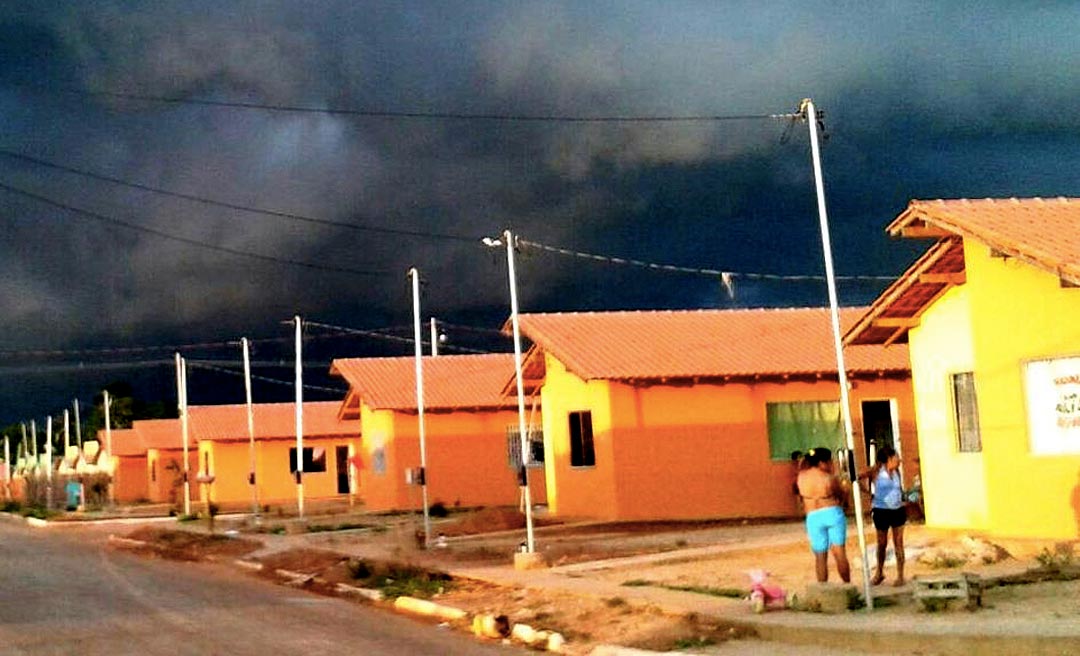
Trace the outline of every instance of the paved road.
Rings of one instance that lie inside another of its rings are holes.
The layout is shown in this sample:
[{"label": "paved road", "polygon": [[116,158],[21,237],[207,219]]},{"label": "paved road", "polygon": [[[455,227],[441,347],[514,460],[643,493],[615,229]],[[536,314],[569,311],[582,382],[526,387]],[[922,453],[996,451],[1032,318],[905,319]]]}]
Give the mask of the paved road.
[{"label": "paved road", "polygon": [[400,655],[482,655],[521,653],[513,648],[475,643],[469,636],[342,600],[327,598],[268,584],[223,567],[145,559],[106,549],[98,540],[80,540],[48,530],[36,530],[4,524],[0,526],[0,654],[160,655],[165,656],[199,655],[260,656],[331,654]]}]

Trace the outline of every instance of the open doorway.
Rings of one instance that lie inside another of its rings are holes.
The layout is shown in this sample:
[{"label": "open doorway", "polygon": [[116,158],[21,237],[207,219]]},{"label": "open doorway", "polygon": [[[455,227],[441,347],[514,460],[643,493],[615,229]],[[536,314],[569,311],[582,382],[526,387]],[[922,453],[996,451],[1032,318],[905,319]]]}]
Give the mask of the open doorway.
[{"label": "open doorway", "polygon": [[337,490],[338,494],[347,494],[350,492],[349,485],[349,475],[348,452],[349,446],[336,446],[335,450],[335,454],[337,478]]},{"label": "open doorway", "polygon": [[873,464],[873,454],[882,446],[891,446],[900,453],[897,437],[897,427],[895,407],[895,401],[890,399],[883,400],[865,400],[861,402],[862,425],[866,458],[868,466]]}]

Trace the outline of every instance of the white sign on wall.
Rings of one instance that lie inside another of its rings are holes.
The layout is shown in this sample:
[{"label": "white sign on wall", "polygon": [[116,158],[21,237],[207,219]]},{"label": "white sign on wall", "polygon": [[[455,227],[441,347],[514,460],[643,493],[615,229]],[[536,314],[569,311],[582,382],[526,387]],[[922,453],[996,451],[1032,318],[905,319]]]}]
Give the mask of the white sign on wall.
[{"label": "white sign on wall", "polygon": [[1032,454],[1039,455],[1080,454],[1080,356],[1028,362],[1025,369],[1028,422]]}]

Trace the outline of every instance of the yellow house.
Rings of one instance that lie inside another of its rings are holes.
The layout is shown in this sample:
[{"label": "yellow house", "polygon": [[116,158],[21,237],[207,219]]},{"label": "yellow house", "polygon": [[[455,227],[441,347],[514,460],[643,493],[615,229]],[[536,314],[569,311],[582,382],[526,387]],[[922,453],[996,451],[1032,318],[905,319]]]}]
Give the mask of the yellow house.
[{"label": "yellow house", "polygon": [[[250,475],[254,474],[260,505],[294,503],[297,494],[296,477],[297,461],[295,411],[295,403],[253,404],[253,422],[255,442],[255,462],[253,471],[246,404],[189,407],[189,433],[198,443],[198,475],[213,475],[214,481],[208,485],[192,481],[204,502],[208,492],[212,502],[233,507],[247,507],[253,501]],[[305,498],[314,500],[348,496],[353,490],[353,468],[351,458],[355,455],[360,435],[360,422],[339,419],[340,401],[326,402],[307,402],[302,405],[303,431],[303,478]]]},{"label": "yellow house", "polygon": [[[512,354],[489,354],[485,355],[449,355],[423,358],[426,470],[429,503],[440,502],[447,506],[517,505],[519,501],[520,443],[517,436],[518,418],[516,398],[502,395],[504,383],[515,372]],[[345,379],[350,387],[341,411],[344,418],[359,418],[363,434],[359,494],[369,510],[400,510],[421,508],[421,491],[413,474],[421,465],[415,363],[413,357],[334,359],[331,372]],[[543,504],[545,497],[542,462],[528,462],[531,502]],[[542,458],[539,447],[534,455]]]},{"label": "yellow house", "polygon": [[1006,199],[914,201],[886,229],[893,236],[938,240],[880,296],[844,339],[851,345],[909,344],[928,526],[982,530],[1004,536],[1074,539],[1080,536],[1080,199]]},{"label": "yellow house", "polygon": [[[821,445],[837,449],[845,445],[830,319],[827,308],[560,313],[521,315],[521,330],[534,343],[526,355],[525,374],[531,385],[540,387],[549,510],[555,515],[623,520],[768,517],[794,516],[798,510],[792,487],[796,472],[790,454]],[[914,477],[916,448],[907,350],[859,346],[847,350],[857,461],[865,463],[869,445],[893,445],[903,454],[905,477]],[[850,326],[864,310],[843,309],[841,320]]]}]

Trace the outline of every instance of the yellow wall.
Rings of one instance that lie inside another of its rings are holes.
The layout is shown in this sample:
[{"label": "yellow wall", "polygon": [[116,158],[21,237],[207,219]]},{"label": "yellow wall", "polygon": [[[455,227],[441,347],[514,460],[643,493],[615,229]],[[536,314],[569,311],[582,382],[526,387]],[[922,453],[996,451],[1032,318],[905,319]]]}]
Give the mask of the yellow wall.
[{"label": "yellow wall", "polygon": [[[252,499],[248,476],[250,469],[249,443],[241,441],[227,441],[213,442],[204,440],[199,443],[200,459],[200,472],[205,471],[206,455],[210,455],[210,470],[216,478],[209,487],[211,499],[215,503],[241,507],[249,506]],[[256,477],[260,505],[290,503],[295,503],[297,492],[294,474],[290,473],[290,450],[296,447],[295,440],[258,440],[256,444]],[[304,448],[322,448],[326,450],[326,472],[305,472],[303,477],[305,498],[316,499],[347,495],[338,491],[338,474],[336,452],[337,446],[346,446],[352,454],[356,447],[355,440],[342,437],[332,438],[310,437],[304,439]],[[200,485],[200,498],[204,498],[205,486]]]},{"label": "yellow wall", "polygon": [[[951,288],[921,318],[920,325],[910,331],[910,353],[913,364],[913,375],[926,520],[927,524],[935,527],[986,529],[990,527],[984,454],[975,452],[959,452],[954,406],[952,400],[951,375],[975,370],[974,346],[971,337],[972,326],[970,284]],[[984,381],[976,374],[976,394],[980,397]],[[980,410],[984,399],[978,398]]]},{"label": "yellow wall", "polygon": [[1052,456],[1032,455],[1029,445],[1023,378],[1026,360],[1080,355],[1080,288],[1061,288],[1058,278],[1014,259],[991,257],[987,247],[969,241],[964,248],[971,297],[976,363],[976,380],[986,466],[989,504],[993,532],[1006,535],[1058,538],[1080,537],[1080,454]]},{"label": "yellow wall", "polygon": [[[495,411],[425,412],[425,439],[429,503],[441,502],[448,507],[467,506],[517,505],[520,493],[515,472],[508,464],[505,429],[519,421],[515,410]],[[417,414],[372,409],[362,403],[361,422],[363,437],[363,468],[360,478],[360,496],[369,510],[421,509],[421,491],[418,486],[406,484],[404,469],[421,465]],[[530,476],[532,503],[543,503],[545,497],[543,475],[537,472]],[[375,472],[375,450],[380,448],[385,451],[385,472]]]},{"label": "yellow wall", "polygon": [[[708,385],[710,384],[635,386],[609,381],[583,381],[567,371],[560,362],[548,354],[546,377],[542,392],[550,508],[553,514],[611,519],[668,519],[791,516],[798,512],[791,486],[795,474],[789,459],[770,460],[766,403],[776,402],[836,400],[839,392],[836,381]],[[907,477],[914,476],[916,447],[911,390],[909,380],[855,380],[851,396],[856,445],[862,445],[860,401],[895,399]],[[593,467],[570,467],[569,412],[591,410],[597,464]],[[862,446],[857,447],[857,457],[862,458]]]}]

